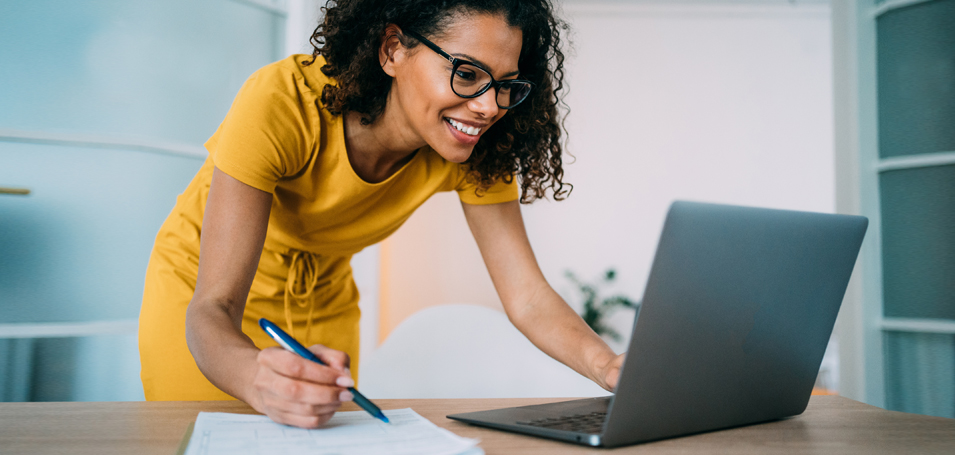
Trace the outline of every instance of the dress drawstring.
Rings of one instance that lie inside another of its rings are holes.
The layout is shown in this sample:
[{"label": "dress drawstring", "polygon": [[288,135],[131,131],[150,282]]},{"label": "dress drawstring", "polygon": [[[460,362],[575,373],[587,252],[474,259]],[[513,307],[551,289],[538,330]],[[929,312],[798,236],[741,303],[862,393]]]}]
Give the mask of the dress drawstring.
[{"label": "dress drawstring", "polygon": [[289,333],[294,339],[295,335],[292,318],[292,300],[300,308],[308,307],[305,337],[298,340],[307,344],[312,322],[312,317],[315,305],[314,299],[310,298],[315,288],[319,278],[319,257],[311,253],[297,250],[293,254],[287,277],[284,298],[284,312]]}]

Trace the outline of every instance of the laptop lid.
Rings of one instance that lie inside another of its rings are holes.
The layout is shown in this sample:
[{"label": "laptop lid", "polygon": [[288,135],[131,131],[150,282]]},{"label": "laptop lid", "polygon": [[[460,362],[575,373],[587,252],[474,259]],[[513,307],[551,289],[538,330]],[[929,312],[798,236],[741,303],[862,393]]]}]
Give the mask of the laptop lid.
[{"label": "laptop lid", "polygon": [[678,201],[672,204],[666,219],[621,374],[601,440],[604,446],[615,446],[783,418],[801,413],[805,409],[868,223],[865,217],[765,209]]}]

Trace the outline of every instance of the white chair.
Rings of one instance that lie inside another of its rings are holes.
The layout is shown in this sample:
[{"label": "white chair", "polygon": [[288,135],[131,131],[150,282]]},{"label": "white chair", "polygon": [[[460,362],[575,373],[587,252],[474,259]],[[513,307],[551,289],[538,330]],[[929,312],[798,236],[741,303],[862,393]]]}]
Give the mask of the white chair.
[{"label": "white chair", "polygon": [[540,351],[519,332],[500,311],[470,304],[451,304],[428,308],[414,314],[399,325],[379,348],[361,361],[359,389],[370,398],[492,398],[521,397],[586,397],[608,395],[605,390]]}]

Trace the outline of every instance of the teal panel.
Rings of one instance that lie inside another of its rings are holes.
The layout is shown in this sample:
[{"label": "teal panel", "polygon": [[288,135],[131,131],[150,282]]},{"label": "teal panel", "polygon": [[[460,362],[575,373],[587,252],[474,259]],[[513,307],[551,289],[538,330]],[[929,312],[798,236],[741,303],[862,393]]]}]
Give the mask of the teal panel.
[{"label": "teal panel", "polygon": [[0,402],[8,402],[27,401],[31,397],[32,385],[33,357],[35,340],[28,338],[16,338],[12,339],[0,339]]},{"label": "teal panel", "polygon": [[895,156],[955,150],[955,54],[955,0],[935,0],[889,11],[877,19],[879,151],[882,158]]},{"label": "teal panel", "polygon": [[82,0],[0,1],[0,128],[131,137],[201,145],[217,128],[244,80],[258,68],[281,57],[285,19],[245,2],[229,0]]},{"label": "teal panel", "polygon": [[885,360],[886,407],[891,410],[955,418],[955,336],[948,334],[911,333],[899,332],[885,332],[883,345]]},{"label": "teal panel", "polygon": [[176,196],[183,191],[202,163],[202,159],[138,152],[0,142],[0,184],[32,189],[30,196],[0,196],[0,322],[72,322],[137,318],[140,306],[146,265],[156,233],[175,203]]},{"label": "teal panel", "polygon": [[955,319],[955,165],[947,165],[885,172],[880,175],[880,190],[882,223],[884,316],[890,317]]},{"label": "teal panel", "polygon": [[136,334],[112,334],[86,337],[37,339],[35,344],[32,374],[33,384],[29,401],[135,401],[145,399],[139,375],[140,367]]}]

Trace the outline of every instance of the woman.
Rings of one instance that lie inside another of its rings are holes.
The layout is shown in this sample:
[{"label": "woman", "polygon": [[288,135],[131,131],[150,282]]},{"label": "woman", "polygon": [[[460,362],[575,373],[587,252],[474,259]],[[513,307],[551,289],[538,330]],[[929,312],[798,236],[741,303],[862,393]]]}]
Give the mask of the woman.
[{"label": "woman", "polygon": [[[563,75],[558,33],[564,25],[555,18],[548,0],[422,1],[340,0],[330,7],[312,39],[316,46],[313,56],[293,56],[260,69],[244,84],[226,118],[206,145],[210,155],[161,228],[150,260],[140,320],[142,375],[147,400],[198,400],[239,398],[277,422],[311,429],[325,423],[351,394],[347,390],[357,376],[359,302],[349,263],[351,255],[393,233],[421,203],[437,191],[458,191],[467,219],[510,320],[540,349],[609,390],[614,388],[622,360],[559,297],[543,278],[527,240],[518,204],[543,197],[549,188],[558,200],[564,196],[556,103]],[[315,365],[277,347],[255,324],[262,316],[278,321],[329,365]]]}]

